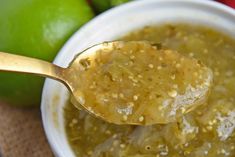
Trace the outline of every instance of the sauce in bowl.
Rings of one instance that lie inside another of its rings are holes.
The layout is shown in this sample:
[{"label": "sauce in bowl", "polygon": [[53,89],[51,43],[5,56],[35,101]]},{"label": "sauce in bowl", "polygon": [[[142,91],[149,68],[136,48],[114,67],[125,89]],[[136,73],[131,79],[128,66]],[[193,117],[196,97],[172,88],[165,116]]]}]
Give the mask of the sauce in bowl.
[{"label": "sauce in bowl", "polygon": [[195,58],[202,61],[205,65],[212,69],[214,74],[214,81],[210,95],[207,102],[203,105],[184,116],[176,122],[167,124],[146,126],[114,125],[95,118],[84,112],[76,110],[71,104],[66,105],[64,112],[66,129],[68,140],[75,154],[80,157],[128,157],[183,157],[231,157],[235,156],[235,40],[223,34],[205,27],[182,24],[173,25],[153,26],[144,28],[126,35],[123,39],[128,41],[133,40],[146,40],[157,43],[162,43],[163,48],[167,48],[176,50],[184,55]]}]

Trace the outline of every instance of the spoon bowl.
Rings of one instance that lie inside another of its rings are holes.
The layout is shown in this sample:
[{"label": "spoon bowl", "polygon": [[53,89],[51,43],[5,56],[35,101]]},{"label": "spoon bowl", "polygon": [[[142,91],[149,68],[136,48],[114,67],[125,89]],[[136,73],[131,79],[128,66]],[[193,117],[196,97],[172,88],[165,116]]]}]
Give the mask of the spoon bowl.
[{"label": "spoon bowl", "polygon": [[199,61],[195,59],[186,57],[175,51],[160,48],[160,45],[144,41],[116,41],[114,42],[107,42],[93,46],[74,58],[69,67],[69,76],[75,73],[80,74],[73,77],[70,84],[75,83],[71,86],[76,87],[71,98],[72,103],[79,109],[85,109],[92,114],[108,122],[118,124],[146,125],[159,124],[163,124],[176,121],[181,117],[207,101],[213,77],[212,71]]}]

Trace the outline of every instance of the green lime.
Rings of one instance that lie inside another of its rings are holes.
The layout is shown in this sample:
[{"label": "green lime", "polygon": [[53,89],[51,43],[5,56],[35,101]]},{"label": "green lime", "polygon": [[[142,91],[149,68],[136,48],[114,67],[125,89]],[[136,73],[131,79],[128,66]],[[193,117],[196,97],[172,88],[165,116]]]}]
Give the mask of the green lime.
[{"label": "green lime", "polygon": [[[49,0],[45,1],[39,0],[0,0],[0,51],[8,52],[33,57],[49,61],[52,61],[59,50],[65,42],[78,28],[89,20],[94,16],[92,11],[85,0]],[[29,75],[0,72],[0,100],[18,106],[36,106],[40,104],[41,95],[44,79],[39,77]]]}]

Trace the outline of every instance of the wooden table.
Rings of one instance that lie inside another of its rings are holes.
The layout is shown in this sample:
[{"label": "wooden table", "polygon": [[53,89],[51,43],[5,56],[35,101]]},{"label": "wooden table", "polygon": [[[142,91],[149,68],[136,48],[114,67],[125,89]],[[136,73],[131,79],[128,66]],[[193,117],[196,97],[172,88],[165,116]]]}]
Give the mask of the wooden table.
[{"label": "wooden table", "polygon": [[40,112],[39,108],[29,109],[24,109],[11,106],[0,102],[0,157],[53,157],[53,155],[48,144],[43,130]]}]

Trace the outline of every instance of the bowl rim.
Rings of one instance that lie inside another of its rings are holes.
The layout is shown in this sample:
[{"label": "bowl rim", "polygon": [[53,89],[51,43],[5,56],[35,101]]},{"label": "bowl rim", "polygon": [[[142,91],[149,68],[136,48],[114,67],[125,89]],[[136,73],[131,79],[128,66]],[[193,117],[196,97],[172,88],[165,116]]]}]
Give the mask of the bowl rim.
[{"label": "bowl rim", "polygon": [[[212,0],[150,0],[146,1],[142,0],[135,0],[108,10],[101,14],[97,16],[84,25],[71,36],[63,46],[58,53],[55,58],[53,62],[55,64],[63,66],[61,67],[65,67],[68,65],[64,62],[63,61],[65,57],[66,59],[66,54],[61,52],[63,52],[67,51],[71,42],[77,38],[77,36],[83,36],[86,32],[88,30],[97,25],[100,21],[104,19],[109,18],[121,12],[130,8],[134,8],[140,5],[144,5],[154,3],[168,3],[172,2],[177,3],[184,3],[201,5],[207,7],[214,8],[219,10],[225,14],[229,14],[235,18],[235,10],[225,5]],[[51,130],[48,128],[46,116],[45,117],[46,108],[45,97],[47,93],[48,87],[48,80],[50,79],[46,79],[43,88],[41,102],[41,113],[43,126],[46,136],[47,139],[52,150],[55,155],[59,157],[63,157],[63,153],[62,152],[56,145],[56,143],[50,135]]]},{"label": "bowl rim", "polygon": [[59,63],[64,56],[64,54],[59,52],[64,51],[65,51],[69,45],[70,42],[74,40],[77,36],[81,36],[87,32],[86,30],[88,30],[96,25],[101,20],[103,20],[103,18],[107,18],[117,14],[121,11],[123,10],[127,10],[130,8],[138,6],[143,4],[150,3],[172,3],[188,3],[188,4],[192,3],[196,5],[203,5],[206,7],[213,7],[227,14],[231,14],[231,15],[235,16],[235,9],[232,8],[221,3],[217,2],[213,0],[134,0],[121,5],[110,9],[98,15],[89,21],[81,27],[67,40],[54,59],[53,62],[55,64]]},{"label": "bowl rim", "polygon": [[[83,36],[83,34],[84,34],[94,26],[101,20],[104,18],[107,18],[117,14],[121,11],[124,10],[128,10],[129,8],[133,8],[143,4],[150,3],[174,3],[181,3],[188,4],[201,5],[205,7],[213,7],[213,8],[223,12],[224,13],[231,14],[229,15],[235,16],[235,9],[232,8],[226,5],[213,0],[134,0],[121,5],[110,9],[98,15],[89,21],[81,27],[73,34],[70,37],[61,48],[56,56],[53,61],[54,64],[57,64],[61,62],[61,58],[65,57],[65,54],[59,52],[65,51],[69,46],[71,42],[72,41],[78,36]],[[64,66],[66,65],[61,65]]]}]

